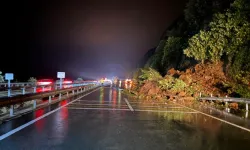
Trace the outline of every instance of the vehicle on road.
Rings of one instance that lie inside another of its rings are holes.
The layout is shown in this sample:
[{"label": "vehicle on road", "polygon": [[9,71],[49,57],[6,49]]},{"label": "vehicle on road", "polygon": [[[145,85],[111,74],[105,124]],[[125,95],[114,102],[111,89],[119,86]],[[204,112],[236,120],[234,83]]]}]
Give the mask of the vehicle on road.
[{"label": "vehicle on road", "polygon": [[37,93],[42,92],[51,91],[53,87],[52,87],[54,83],[53,79],[41,79],[37,81],[37,84],[38,88],[37,86],[36,90]]},{"label": "vehicle on road", "polygon": [[64,78],[62,85],[63,83],[63,88],[69,88],[73,87],[72,82],[73,84],[73,80],[65,79]]}]

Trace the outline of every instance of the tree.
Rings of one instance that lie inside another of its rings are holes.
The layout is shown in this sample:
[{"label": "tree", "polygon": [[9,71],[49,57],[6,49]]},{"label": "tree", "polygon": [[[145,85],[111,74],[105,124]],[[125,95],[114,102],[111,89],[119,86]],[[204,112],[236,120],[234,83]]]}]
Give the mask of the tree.
[{"label": "tree", "polygon": [[1,71],[0,72],[0,82],[4,82],[4,78]]},{"label": "tree", "polygon": [[37,81],[37,79],[33,77],[30,77],[28,81],[29,82],[36,83]]},{"label": "tree", "polygon": [[[224,54],[226,55],[230,64],[237,53],[238,54],[239,50],[245,47],[250,41],[250,25],[249,20],[247,16],[250,12],[250,11],[246,9],[248,4],[243,2],[247,0],[236,0],[233,4],[231,9],[228,10],[224,13],[219,13],[215,14],[213,19],[211,23],[209,24],[210,30],[207,31],[203,30],[198,33],[192,37],[189,41],[189,47],[183,51],[188,57],[193,57],[197,60],[201,60],[203,63],[206,58],[216,63]],[[244,7],[244,11],[240,11],[242,7]]]},{"label": "tree", "polygon": [[172,67],[176,68],[180,60],[182,54],[183,54],[182,50],[185,44],[181,37],[169,37],[166,42],[163,50],[163,54],[162,56],[161,63],[165,72],[164,73],[171,67]]},{"label": "tree", "polygon": [[205,59],[206,60],[208,58],[207,51],[209,39],[210,38],[209,36],[210,34],[206,32],[202,31],[200,33],[195,35],[191,38],[190,38],[188,42],[189,46],[184,51],[184,55],[185,53],[188,57],[192,57],[199,61],[202,61],[203,64]]},{"label": "tree", "polygon": [[163,68],[161,64],[163,54],[163,50],[166,42],[166,40],[161,40],[158,46],[157,47],[155,52],[153,56],[151,57],[150,58],[146,65],[144,66],[147,68],[149,67],[154,69],[160,72],[161,73],[163,73],[163,69],[161,68]]},{"label": "tree", "polygon": [[229,3],[233,1],[234,0],[193,0],[189,0],[184,11],[184,16],[189,25],[189,35],[194,36],[192,35],[196,34],[201,30],[207,29],[209,23],[212,19],[213,14],[219,12],[229,6]]},{"label": "tree", "polygon": [[77,81],[83,81],[83,79],[79,77],[78,79],[77,77]]},{"label": "tree", "polygon": [[203,24],[204,24],[204,20],[205,18],[208,14],[212,14],[211,9],[209,9],[208,0],[189,0],[184,11],[185,16],[185,20],[188,22],[191,29],[194,33],[200,30],[201,29]]}]

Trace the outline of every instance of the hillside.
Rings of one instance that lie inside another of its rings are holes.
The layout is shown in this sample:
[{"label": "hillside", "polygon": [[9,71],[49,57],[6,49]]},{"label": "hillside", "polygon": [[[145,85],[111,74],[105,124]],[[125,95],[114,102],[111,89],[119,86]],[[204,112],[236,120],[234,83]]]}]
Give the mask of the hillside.
[{"label": "hillside", "polygon": [[171,27],[166,30],[163,37],[156,48],[155,52],[148,60],[143,69],[134,72],[134,80],[135,84],[132,91],[135,95],[143,97],[159,100],[163,98],[173,99],[177,96],[187,100],[194,100],[200,93],[204,96],[226,96],[250,98],[250,10],[250,1],[246,0],[224,1],[217,0],[209,1],[190,0],[184,12],[184,17],[180,17]]}]

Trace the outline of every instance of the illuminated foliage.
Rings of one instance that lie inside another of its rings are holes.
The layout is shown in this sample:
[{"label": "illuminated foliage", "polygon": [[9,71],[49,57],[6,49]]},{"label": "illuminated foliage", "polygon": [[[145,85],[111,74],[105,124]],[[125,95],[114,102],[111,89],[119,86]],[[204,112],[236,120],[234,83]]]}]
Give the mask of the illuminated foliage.
[{"label": "illuminated foliage", "polygon": [[30,77],[28,81],[29,82],[36,83],[37,81],[37,79],[33,77]]},{"label": "illuminated foliage", "polygon": [[77,81],[83,81],[83,79],[79,77],[78,79],[77,77]]},{"label": "illuminated foliage", "polygon": [[[250,42],[250,24],[245,11],[240,11],[243,7],[242,5],[246,6],[249,4],[244,3],[243,4],[244,0],[236,0],[231,9],[227,10],[225,13],[219,13],[215,14],[213,20],[209,26],[211,30],[205,31],[201,31],[197,34],[192,37],[189,41],[189,47],[184,50],[184,54],[190,57],[194,57],[195,59],[203,62],[207,59],[215,62],[219,61],[224,54],[228,57],[229,62],[231,62],[233,58],[237,55],[240,50],[241,49]],[[240,3],[241,5],[237,4]],[[249,9],[248,12],[250,13]]]},{"label": "illuminated foliage", "polygon": [[186,83],[181,80],[177,78],[175,78],[171,76],[167,76],[163,79],[158,81],[159,87],[163,90],[168,90],[174,92],[179,92],[185,90],[186,86]]},{"label": "illuminated foliage", "polygon": [[143,80],[147,81],[145,80],[150,81],[156,81],[162,79],[162,77],[159,72],[158,72],[155,70],[151,68],[147,68],[149,69],[141,69],[141,73],[142,72],[140,76],[139,75],[139,79]]}]

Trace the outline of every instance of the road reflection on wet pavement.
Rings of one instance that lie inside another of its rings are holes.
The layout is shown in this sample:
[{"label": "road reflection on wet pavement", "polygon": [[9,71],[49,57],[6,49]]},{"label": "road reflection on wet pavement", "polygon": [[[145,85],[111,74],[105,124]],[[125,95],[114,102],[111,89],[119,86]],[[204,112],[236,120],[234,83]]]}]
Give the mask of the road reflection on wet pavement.
[{"label": "road reflection on wet pavement", "polygon": [[128,150],[132,149],[155,150],[217,150],[226,149],[224,150],[246,149],[250,149],[250,133],[243,130],[188,109],[174,104],[163,105],[162,103],[143,103],[127,98],[128,104],[121,90],[114,88],[103,87],[90,94],[75,101],[69,100],[61,101],[60,103],[53,105],[48,108],[41,109],[34,112],[10,121],[0,126],[1,135],[5,134],[17,127],[35,118],[41,117],[49,111],[54,110],[60,106],[66,106],[53,113],[39,120],[32,124],[0,141],[0,149],[6,150],[11,149],[56,149],[103,150]]}]

